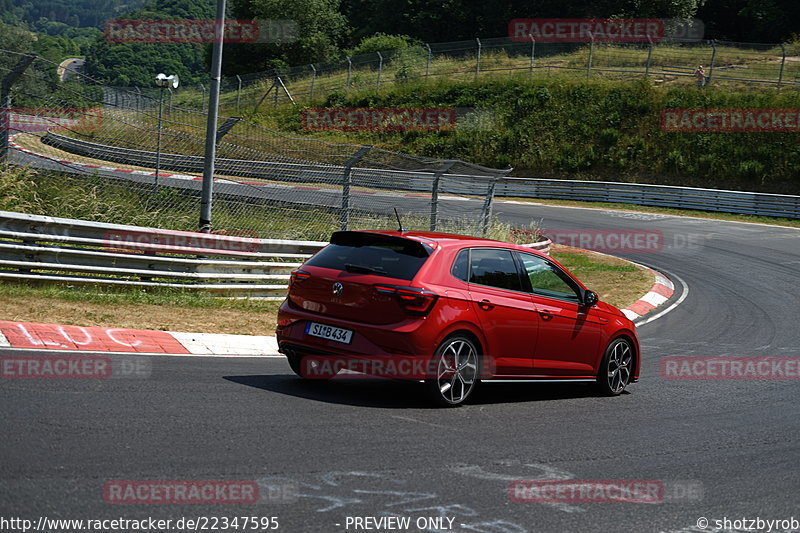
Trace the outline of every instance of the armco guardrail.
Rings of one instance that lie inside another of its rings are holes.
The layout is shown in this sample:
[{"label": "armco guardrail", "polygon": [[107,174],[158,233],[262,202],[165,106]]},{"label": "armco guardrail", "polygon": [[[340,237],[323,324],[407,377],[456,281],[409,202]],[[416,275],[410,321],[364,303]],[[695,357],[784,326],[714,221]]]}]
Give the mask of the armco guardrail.
[{"label": "armco guardrail", "polygon": [[[343,166],[306,162],[295,163],[217,158],[214,169],[218,175],[301,183],[339,183],[345,171]],[[57,133],[49,132],[42,137],[43,143],[71,153],[105,161],[150,168],[156,167],[156,152],[103,145],[69,137]],[[431,172],[405,171],[353,167],[348,173],[351,186],[414,191],[430,191],[434,176]],[[448,174],[446,180],[440,180],[439,193],[465,194],[482,196],[486,194],[487,184],[493,178],[453,174]],[[203,157],[168,153],[160,153],[160,169],[178,172],[203,173]]]},{"label": "armco guardrail", "polygon": [[573,180],[556,180],[525,178],[506,178],[498,181],[495,191],[496,196],[624,203],[651,206],[776,217],[800,218],[800,196],[659,185]]},{"label": "armco guardrail", "polygon": [[[800,218],[800,196],[674,186],[594,181],[504,177],[496,180],[494,196],[608,202],[776,217]],[[342,175],[342,167],[313,164],[301,164],[260,161],[246,161],[218,159],[217,170],[222,174],[282,181],[314,183],[336,183]],[[46,143],[67,151],[119,163],[151,167],[155,158],[155,153],[94,144],[50,132],[43,139]],[[431,191],[432,176],[428,173],[392,171],[352,168],[352,185],[377,188],[423,192]],[[486,194],[487,177],[475,178],[468,176],[448,176],[447,182],[442,184],[439,192],[482,196]],[[162,167],[173,170],[198,172],[202,170],[202,158],[175,154],[162,154]]]},{"label": "armco guardrail", "polygon": [[290,271],[327,243],[322,242],[277,240],[156,229],[0,211],[0,279],[8,279],[142,287],[178,287],[205,291],[221,296],[241,296],[278,300],[285,296]]}]

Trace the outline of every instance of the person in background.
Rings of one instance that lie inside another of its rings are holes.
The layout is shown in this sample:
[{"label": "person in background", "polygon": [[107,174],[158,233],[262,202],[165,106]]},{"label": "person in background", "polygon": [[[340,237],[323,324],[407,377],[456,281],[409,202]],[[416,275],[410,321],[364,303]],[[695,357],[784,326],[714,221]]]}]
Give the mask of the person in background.
[{"label": "person in background", "polygon": [[697,81],[698,88],[703,88],[706,84],[706,78],[704,68],[702,65],[699,65],[696,70],[694,74]]}]

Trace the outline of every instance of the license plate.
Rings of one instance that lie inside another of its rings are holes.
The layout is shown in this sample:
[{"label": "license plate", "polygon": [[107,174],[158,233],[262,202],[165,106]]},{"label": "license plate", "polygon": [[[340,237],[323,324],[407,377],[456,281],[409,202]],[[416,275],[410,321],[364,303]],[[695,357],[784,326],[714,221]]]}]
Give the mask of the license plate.
[{"label": "license plate", "polygon": [[309,322],[306,327],[305,334],[346,344],[349,344],[351,340],[353,332],[350,330],[331,326],[314,322]]}]

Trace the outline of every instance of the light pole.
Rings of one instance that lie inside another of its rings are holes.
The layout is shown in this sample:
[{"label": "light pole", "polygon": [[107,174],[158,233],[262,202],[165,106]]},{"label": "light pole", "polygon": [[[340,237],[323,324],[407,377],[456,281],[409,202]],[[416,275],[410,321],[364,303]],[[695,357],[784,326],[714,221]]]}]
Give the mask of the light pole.
[{"label": "light pole", "polygon": [[155,79],[156,86],[160,88],[159,109],[157,136],[156,164],[155,169],[155,184],[158,185],[158,181],[160,169],[161,137],[162,126],[163,102],[164,89],[167,88],[176,89],[179,84],[179,79],[178,75],[173,75],[167,76],[160,72]]}]

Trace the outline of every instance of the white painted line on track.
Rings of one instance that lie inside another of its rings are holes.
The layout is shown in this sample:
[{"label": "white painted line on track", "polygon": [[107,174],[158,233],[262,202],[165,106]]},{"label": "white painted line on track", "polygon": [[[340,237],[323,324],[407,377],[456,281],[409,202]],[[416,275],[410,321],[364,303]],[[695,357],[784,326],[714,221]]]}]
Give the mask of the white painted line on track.
[{"label": "white painted line on track", "polygon": [[10,347],[8,348],[0,348],[0,355],[9,350],[24,352],[36,352],[40,353],[45,352],[49,355],[62,355],[71,356],[80,354],[103,355],[134,356],[149,356],[187,358],[195,357],[218,358],[235,358],[274,359],[285,359],[284,355],[256,355],[248,354],[244,355],[228,354],[221,355],[217,354],[173,354],[158,352],[121,352],[81,350],[46,349],[36,348],[18,348]]},{"label": "white painted line on track", "polygon": [[636,323],[636,327],[642,326],[664,316],[679,306],[687,297],[689,293],[689,287],[683,279],[676,275],[670,274],[682,285],[682,293],[678,300],[664,310],[641,322]]}]

